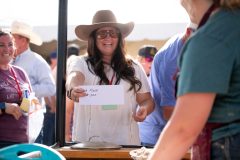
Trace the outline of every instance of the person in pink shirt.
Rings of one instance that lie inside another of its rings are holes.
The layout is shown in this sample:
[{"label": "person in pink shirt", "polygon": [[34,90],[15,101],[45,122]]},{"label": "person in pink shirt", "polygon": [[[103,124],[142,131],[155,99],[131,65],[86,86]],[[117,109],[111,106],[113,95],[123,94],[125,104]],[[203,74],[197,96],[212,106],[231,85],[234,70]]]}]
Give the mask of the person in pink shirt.
[{"label": "person in pink shirt", "polygon": [[16,51],[15,44],[13,36],[9,33],[4,31],[0,31],[0,148],[19,143],[28,143],[28,114],[22,114],[25,112],[19,107],[22,102],[23,98],[28,98],[29,95],[32,89],[27,75],[24,70],[19,67],[10,64],[10,62],[13,58],[14,52]]}]

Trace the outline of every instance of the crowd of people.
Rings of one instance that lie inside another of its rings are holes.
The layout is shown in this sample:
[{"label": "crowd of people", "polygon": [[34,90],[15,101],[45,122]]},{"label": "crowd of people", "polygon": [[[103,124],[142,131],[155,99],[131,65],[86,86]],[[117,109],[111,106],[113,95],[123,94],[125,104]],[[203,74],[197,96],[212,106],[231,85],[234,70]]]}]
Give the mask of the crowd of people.
[{"label": "crowd of people", "polygon": [[[66,78],[66,116],[65,137],[66,141],[78,142],[95,141],[111,142],[120,145],[134,145],[154,148],[149,158],[150,160],[161,159],[180,159],[191,148],[191,160],[240,159],[240,109],[240,48],[238,44],[240,39],[240,0],[180,0],[181,4],[188,14],[190,21],[185,31],[172,37],[161,47],[146,44],[139,48],[136,59],[128,55],[125,45],[125,38],[134,30],[134,22],[120,23],[111,10],[100,10],[95,13],[92,20],[92,24],[75,26],[75,34],[81,40],[87,42],[87,52],[83,55],[79,54],[80,46],[73,44],[68,45],[67,53]],[[36,104],[45,109],[42,129],[35,141],[50,146],[55,143],[56,86],[57,54],[56,50],[49,54],[49,63],[40,55],[30,50],[30,43],[41,46],[42,40],[27,23],[15,21],[11,24],[10,31],[0,30],[0,37],[0,148],[19,143],[29,143],[28,132],[28,119],[29,113],[24,106],[30,107],[33,95]],[[81,100],[87,97],[88,93],[84,86],[100,87],[119,85],[123,87],[123,93],[124,100],[123,104],[81,104]]]}]

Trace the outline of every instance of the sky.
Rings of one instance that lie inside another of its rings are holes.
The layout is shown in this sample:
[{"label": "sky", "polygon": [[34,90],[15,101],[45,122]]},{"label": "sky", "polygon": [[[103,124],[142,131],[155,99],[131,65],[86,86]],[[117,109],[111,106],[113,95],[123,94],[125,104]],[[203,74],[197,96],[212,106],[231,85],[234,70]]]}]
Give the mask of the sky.
[{"label": "sky", "polygon": [[[131,21],[135,22],[135,27],[133,32],[126,38],[131,40],[152,39],[164,39],[182,31],[189,20],[186,12],[180,4],[180,0],[68,0],[68,39],[72,40],[77,38],[74,32],[75,25],[86,24],[91,24],[93,16],[97,10],[105,9],[109,9],[113,11],[117,18],[117,21],[121,23],[126,23]],[[12,21],[17,20],[23,21],[31,25],[36,32],[41,36],[44,41],[50,41],[57,38],[57,33],[59,0],[0,0],[1,4],[0,15],[0,27],[7,28],[11,25]],[[178,25],[175,23],[185,23]]]},{"label": "sky", "polygon": [[[180,0],[68,0],[68,25],[85,24],[90,24],[93,16],[96,11],[102,9],[111,9],[115,14],[119,22],[126,22],[133,21],[140,24],[144,23],[175,23],[188,22],[187,14],[180,4]],[[17,19],[22,20],[34,26],[43,26],[58,25],[58,9],[59,5],[58,0],[1,0],[0,19],[0,26],[5,25],[9,25],[12,21]]]}]

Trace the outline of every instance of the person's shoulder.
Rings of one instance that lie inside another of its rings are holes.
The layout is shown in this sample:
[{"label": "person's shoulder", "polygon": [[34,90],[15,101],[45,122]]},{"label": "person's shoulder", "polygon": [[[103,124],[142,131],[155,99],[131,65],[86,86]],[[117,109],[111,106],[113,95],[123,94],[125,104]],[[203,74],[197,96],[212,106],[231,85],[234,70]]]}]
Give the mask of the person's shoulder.
[{"label": "person's shoulder", "polygon": [[132,61],[132,63],[134,67],[138,67],[141,66],[140,62],[139,61],[135,59],[131,59]]},{"label": "person's shoulder", "polygon": [[75,56],[77,55],[74,55],[70,56],[67,60],[67,69],[69,69],[73,67],[75,67],[79,68],[81,66],[87,66],[87,61],[86,63],[87,56],[83,55]]},{"label": "person's shoulder", "polygon": [[38,53],[33,51],[30,52],[34,53],[32,55],[38,59],[43,60],[45,61],[46,60],[42,57],[43,56]]},{"label": "person's shoulder", "polygon": [[28,55],[30,55],[29,58],[30,58],[32,63],[36,66],[38,65],[39,66],[49,66],[46,60],[45,58],[44,60],[44,57],[38,53],[30,50],[31,54]]},{"label": "person's shoulder", "polygon": [[85,61],[86,57],[87,56],[82,55],[76,56],[77,55],[72,55],[67,59],[67,63],[71,63],[76,62]]},{"label": "person's shoulder", "polygon": [[79,58],[79,56],[73,55],[72,55],[68,57],[67,60],[69,62],[73,61]]},{"label": "person's shoulder", "polygon": [[180,42],[182,43],[182,39],[184,35],[184,33],[180,33],[176,34],[169,38],[165,45],[163,46],[168,46],[176,44]]},{"label": "person's shoulder", "polygon": [[[27,52],[27,54],[28,58],[32,60],[32,61],[36,61],[41,62],[45,61],[46,63],[46,60],[42,57],[43,56],[38,53],[34,51],[30,50]],[[37,62],[33,62],[35,63]]]},{"label": "person's shoulder", "polygon": [[196,35],[198,35],[197,39],[206,43],[206,41],[221,43],[224,45],[231,46],[235,46],[239,44],[239,42],[237,41],[232,41],[232,39],[239,39],[240,29],[240,9],[236,10],[224,10],[222,9],[215,13],[210,19],[204,26],[200,28]]},{"label": "person's shoulder", "polygon": [[160,49],[155,56],[155,57],[159,57],[164,56],[164,54],[172,53],[173,54],[175,53],[175,49],[177,52],[180,48],[181,50],[182,44],[183,46],[183,41],[182,39],[184,35],[184,33],[180,33],[178,34],[177,34],[169,38],[165,44]]},{"label": "person's shoulder", "polygon": [[20,67],[15,65],[11,65],[11,67],[15,70],[22,70],[20,71],[24,70]]},{"label": "person's shoulder", "polygon": [[223,24],[223,23],[228,26],[235,25],[235,27],[240,25],[239,20],[240,22],[240,9],[229,10],[225,9],[223,9],[219,10],[213,17],[212,15],[212,21],[213,19],[214,23],[219,23]]},{"label": "person's shoulder", "polygon": [[15,72],[26,75],[26,73],[24,69],[20,67],[15,65],[11,65],[11,66]]},{"label": "person's shoulder", "polygon": [[133,57],[129,54],[126,54],[126,59],[129,63],[130,61],[132,65],[135,66],[140,64],[138,60]]},{"label": "person's shoulder", "polygon": [[132,62],[132,64],[131,62],[132,66],[136,71],[143,70],[143,67],[139,61],[133,58],[129,58],[128,60]]}]

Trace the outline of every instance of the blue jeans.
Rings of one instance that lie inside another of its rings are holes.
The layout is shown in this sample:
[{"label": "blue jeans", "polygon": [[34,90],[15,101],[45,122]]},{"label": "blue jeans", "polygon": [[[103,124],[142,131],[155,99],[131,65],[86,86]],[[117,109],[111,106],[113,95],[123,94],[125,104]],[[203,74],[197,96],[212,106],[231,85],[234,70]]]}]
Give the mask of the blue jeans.
[{"label": "blue jeans", "polygon": [[225,137],[221,139],[217,140],[213,142],[212,141],[211,152],[211,160],[240,160],[240,133],[234,135],[233,136]]},{"label": "blue jeans", "polygon": [[141,142],[141,145],[147,148],[153,148],[154,146],[154,144],[152,144]]},{"label": "blue jeans", "polygon": [[46,145],[50,146],[54,144],[55,142],[55,128],[56,130],[55,123],[55,113],[52,113],[47,110],[47,111],[44,115],[43,126],[40,132],[40,133],[35,141],[35,143],[45,144]]}]

